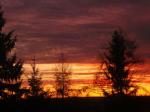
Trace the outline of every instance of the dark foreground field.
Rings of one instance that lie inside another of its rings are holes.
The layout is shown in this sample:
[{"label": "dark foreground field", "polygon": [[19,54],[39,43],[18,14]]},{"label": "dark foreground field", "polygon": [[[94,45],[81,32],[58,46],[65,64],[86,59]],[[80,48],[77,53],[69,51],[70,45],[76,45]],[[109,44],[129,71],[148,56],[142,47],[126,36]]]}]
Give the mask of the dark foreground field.
[{"label": "dark foreground field", "polygon": [[0,112],[150,112],[150,97],[146,97],[146,96],[144,97],[127,97],[121,98],[123,97],[119,97],[101,98],[103,97],[95,98],[75,98],[57,99],[40,99],[34,98],[26,100],[16,101],[17,102],[11,101],[12,100],[0,102]]}]

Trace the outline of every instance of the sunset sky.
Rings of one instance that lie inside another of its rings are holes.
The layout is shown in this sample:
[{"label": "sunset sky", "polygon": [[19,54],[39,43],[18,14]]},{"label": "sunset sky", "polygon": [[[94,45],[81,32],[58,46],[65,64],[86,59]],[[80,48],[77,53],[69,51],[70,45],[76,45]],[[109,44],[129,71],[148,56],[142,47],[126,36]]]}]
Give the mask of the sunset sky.
[{"label": "sunset sky", "polygon": [[[117,28],[121,28],[127,33],[129,38],[136,40],[139,46],[138,52],[139,56],[145,60],[145,65],[140,67],[140,73],[138,73],[143,75],[139,79],[143,80],[144,77],[144,82],[146,82],[142,84],[149,84],[150,81],[150,73],[149,69],[150,65],[150,44],[150,1],[148,0],[97,0],[1,0],[2,9],[4,10],[4,15],[7,21],[5,29],[6,31],[15,30],[15,35],[17,35],[17,40],[16,51],[19,57],[25,60],[25,63],[30,63],[31,59],[35,56],[37,60],[37,63],[44,64],[51,64],[57,62],[57,58],[59,53],[63,52],[68,60],[69,63],[77,63],[72,65],[76,68],[80,68],[80,69],[84,66],[86,77],[82,78],[87,79],[89,73],[94,73],[91,70],[93,66],[90,64],[98,63],[98,59],[97,59],[99,51],[104,48],[106,44],[111,37],[112,32]],[[47,66],[45,66],[46,70],[40,71],[44,73],[51,68]],[[42,69],[42,65],[38,67]],[[94,65],[94,69],[98,66]],[[77,69],[73,70],[77,72]],[[150,87],[150,84],[146,87]],[[82,74],[80,77],[84,75]]]}]

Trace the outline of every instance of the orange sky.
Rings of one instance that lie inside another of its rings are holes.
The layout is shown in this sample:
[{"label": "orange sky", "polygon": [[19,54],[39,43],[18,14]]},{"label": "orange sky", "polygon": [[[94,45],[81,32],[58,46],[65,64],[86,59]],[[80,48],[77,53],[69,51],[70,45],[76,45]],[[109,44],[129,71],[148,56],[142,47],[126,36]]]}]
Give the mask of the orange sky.
[{"label": "orange sky", "polygon": [[[88,95],[89,96],[98,96],[102,95],[99,91],[98,93],[99,88],[93,88],[92,86],[92,82],[94,78],[94,74],[99,71],[98,70],[99,65],[97,64],[87,64],[72,63],[70,64],[72,71],[72,77],[71,75],[72,86],[70,86],[74,89],[78,89],[87,86],[91,89]],[[138,86],[140,86],[141,89],[138,92],[139,95],[150,95],[150,85],[149,70],[148,70],[150,65],[148,64],[144,65],[139,65],[136,69],[137,72],[134,76],[134,80]],[[50,89],[52,92],[54,89],[54,82],[53,75],[54,69],[56,64],[37,64],[37,68],[38,68],[42,76],[44,84],[45,89]],[[31,69],[31,65],[29,64],[25,64],[24,67],[25,73],[26,75],[30,73]],[[84,92],[82,96],[87,96],[86,92],[85,94]],[[26,76],[23,78],[25,79],[28,77]]]},{"label": "orange sky", "polygon": [[[115,29],[121,28],[127,33],[128,37],[136,41],[139,46],[138,53],[145,61],[147,59],[146,64],[139,66],[136,70],[138,71],[134,77],[134,79],[138,85],[150,91],[150,69],[150,52],[149,48],[150,38],[150,21],[149,23],[150,17],[149,13],[150,9],[150,0],[128,0],[115,2],[112,0],[38,0],[38,2],[35,0],[1,0],[2,9],[4,10],[4,17],[6,18],[6,22],[5,31],[10,31],[15,30],[15,35],[17,35],[17,39],[16,48],[17,56],[22,59],[27,63],[29,63],[34,56],[35,56],[39,63],[53,63],[57,62],[59,53],[63,52],[71,64],[72,68],[72,76],[73,88],[79,88],[85,85],[90,85],[93,79],[93,75],[97,70],[98,64],[85,64],[88,63],[96,63],[100,50],[104,49],[111,37],[112,33]],[[44,85],[52,87],[53,81],[54,83],[52,72],[53,74],[53,68],[55,64],[37,64],[43,77]],[[24,65],[26,75],[31,69],[29,64]],[[145,94],[141,88],[139,93]]]}]

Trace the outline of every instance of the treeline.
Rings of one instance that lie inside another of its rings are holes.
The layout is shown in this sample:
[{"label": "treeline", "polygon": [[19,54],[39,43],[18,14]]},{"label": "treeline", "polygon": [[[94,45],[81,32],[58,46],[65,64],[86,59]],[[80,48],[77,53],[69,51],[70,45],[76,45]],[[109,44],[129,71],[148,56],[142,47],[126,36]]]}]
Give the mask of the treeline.
[{"label": "treeline", "polygon": [[[33,111],[34,112],[47,112],[52,111],[71,112],[84,112],[82,111],[91,112],[135,112],[149,112],[149,108],[148,104],[150,97],[136,97],[139,88],[134,82],[132,78],[134,74],[132,68],[141,63],[142,61],[136,53],[137,45],[135,41],[131,41],[124,32],[120,30],[116,30],[112,33],[112,37],[106,46],[104,50],[101,49],[102,53],[99,54],[100,65],[99,72],[95,74],[95,78],[93,81],[93,88],[98,87],[105,97],[101,98],[74,98],[69,94],[75,91],[70,87],[72,81],[70,81],[72,73],[70,65],[67,63],[65,57],[63,53],[58,57],[59,63],[55,68],[54,79],[55,77],[55,94],[50,91],[44,91],[42,84],[42,77],[36,65],[36,61],[35,56],[32,61],[34,62],[31,65],[32,71],[29,75],[27,81],[30,88],[21,88],[23,81],[22,77],[24,73],[23,64],[24,64],[24,60],[19,59],[16,54],[14,49],[17,41],[14,31],[6,32],[5,33],[4,28],[6,21],[3,16],[3,12],[0,7],[0,111],[5,112],[14,112],[18,111],[25,112]],[[76,91],[75,90],[76,94],[80,94],[82,91],[87,92],[88,87],[84,87],[83,89]],[[50,96],[54,96],[58,98],[50,99]],[[73,98],[67,98],[71,96]]]},{"label": "treeline", "polygon": [[[136,42],[129,39],[127,37],[121,30],[115,30],[112,35],[112,39],[111,39],[103,53],[99,55],[101,62],[102,60],[100,71],[103,71],[98,73],[97,72],[94,82],[94,86],[96,86],[100,87],[101,91],[103,92],[104,96],[132,96],[132,95],[136,96],[137,91],[139,87],[133,82],[132,77],[133,74],[131,68],[136,65],[140,63],[141,61],[135,52],[137,48]],[[35,97],[42,98],[47,98],[47,97],[49,93],[48,91],[44,91],[42,87],[42,78],[36,66],[36,62],[34,57],[31,68],[32,66],[32,72],[28,79],[29,88],[28,89],[22,88],[21,87],[23,81],[21,78],[24,72],[23,67],[23,63],[24,61],[18,58],[14,50],[16,42],[17,40],[15,35],[14,37],[14,31],[6,32],[3,30],[6,22],[3,16],[3,12],[1,8],[0,9],[0,100],[5,100],[10,99],[15,100],[19,100],[23,98],[31,98]],[[59,58],[59,63],[56,67],[55,70],[56,71],[54,75],[55,77],[55,82],[56,96],[60,98],[64,98],[69,97],[69,92],[71,92],[72,91],[70,87],[71,83],[70,78],[72,73],[69,64],[66,63],[66,58],[65,60],[64,54],[61,54]]]}]

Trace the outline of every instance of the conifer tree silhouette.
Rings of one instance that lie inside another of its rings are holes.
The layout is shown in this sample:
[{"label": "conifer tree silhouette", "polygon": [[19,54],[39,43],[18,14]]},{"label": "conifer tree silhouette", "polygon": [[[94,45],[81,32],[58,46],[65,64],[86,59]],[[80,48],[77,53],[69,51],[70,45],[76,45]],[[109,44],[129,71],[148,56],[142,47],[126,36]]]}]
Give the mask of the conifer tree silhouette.
[{"label": "conifer tree silhouette", "polygon": [[110,42],[108,47],[104,54],[104,59],[103,57],[104,65],[105,67],[106,65],[106,69],[104,69],[104,71],[106,78],[110,83],[111,88],[111,92],[109,93],[108,93],[105,91],[104,90],[105,95],[110,95],[108,94],[115,95],[127,95],[136,94],[138,87],[132,83],[132,78],[131,67],[134,65],[138,64],[140,61],[138,57],[137,57],[135,53],[137,46],[135,42],[136,41],[132,41],[128,39],[127,39],[121,30],[117,30],[113,32],[112,39]]},{"label": "conifer tree silhouette", "polygon": [[22,82],[21,80],[21,76],[23,72],[22,67],[23,63],[22,60],[17,60],[16,54],[15,54],[13,49],[14,49],[16,41],[16,37],[13,35],[13,31],[7,33],[3,31],[3,29],[5,25],[5,20],[3,16],[3,12],[0,6],[0,99],[10,98],[8,97],[13,96],[17,98],[17,97],[19,98],[21,94],[21,90],[20,87]]},{"label": "conifer tree silhouette", "polygon": [[44,92],[42,85],[43,82],[42,81],[41,74],[40,76],[39,71],[37,67],[36,66],[36,61],[34,56],[33,62],[32,66],[31,64],[32,70],[31,77],[28,78],[28,82],[30,87],[29,86],[30,91],[29,96],[36,97],[42,97],[46,96],[46,94],[48,93]]}]

